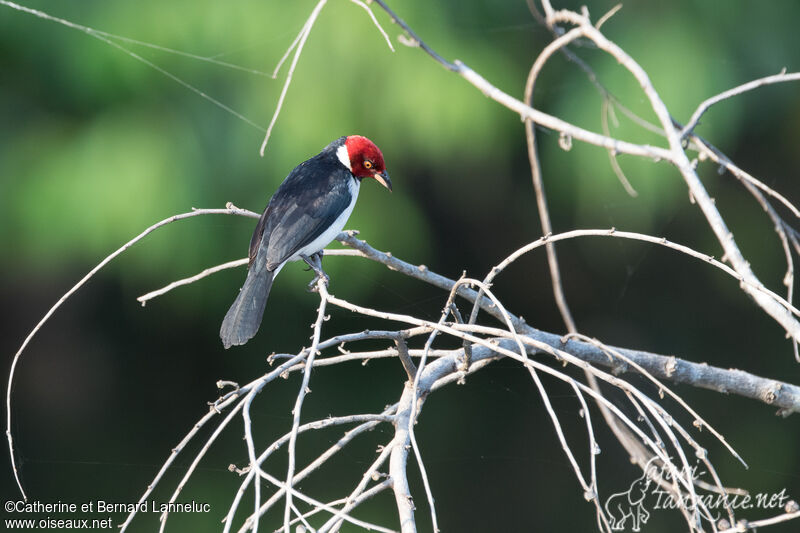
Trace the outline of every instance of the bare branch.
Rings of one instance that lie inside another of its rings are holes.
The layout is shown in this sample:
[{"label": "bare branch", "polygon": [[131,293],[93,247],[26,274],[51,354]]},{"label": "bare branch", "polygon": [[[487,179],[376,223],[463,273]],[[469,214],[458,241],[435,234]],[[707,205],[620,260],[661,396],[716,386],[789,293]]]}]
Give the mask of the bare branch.
[{"label": "bare branch", "polygon": [[606,22],[612,17],[622,8],[622,3],[616,5],[612,8],[605,14],[601,17],[595,25],[595,27],[599,30],[602,26]]},{"label": "bare branch", "polygon": [[[313,339],[305,361],[305,366],[302,383],[299,389],[293,411],[293,422],[291,435],[288,446],[288,470],[286,476],[286,504],[284,516],[284,533],[291,533],[290,523],[290,517],[292,494],[292,488],[295,466],[296,443],[300,421],[301,411],[305,396],[310,391],[309,387],[310,377],[313,367],[313,362],[317,354],[321,335],[322,324],[325,318],[326,308],[328,300],[327,279],[322,276],[318,276],[317,283],[317,289],[320,295],[320,302],[317,319],[313,327]],[[260,502],[256,502],[256,513],[258,513]],[[255,463],[254,468],[260,468]]]},{"label": "bare branch", "polygon": [[766,519],[749,522],[742,520],[736,526],[717,532],[720,533],[742,533],[750,530],[755,531],[759,528],[800,518],[800,510]]},{"label": "bare branch", "polygon": [[391,17],[393,23],[398,24],[410,38],[414,44],[418,46],[435,60],[448,69],[454,71],[458,70],[457,66],[447,61],[435,52],[421,40],[413,30],[399,17],[393,12],[383,0],[372,0],[377,4]]},{"label": "bare branch", "polygon": [[[389,532],[389,528],[356,518],[353,513],[364,500],[392,487],[402,532],[416,532],[415,507],[409,481],[408,453],[413,450],[426,494],[434,532],[438,530],[434,495],[414,429],[428,394],[478,371],[494,360],[508,357],[529,373],[586,500],[595,506],[598,529],[610,533],[613,525],[600,501],[596,459],[599,449],[587,399],[594,401],[622,444],[640,462],[654,460],[664,472],[652,477],[676,497],[691,504],[679,508],[692,532],[712,515],[699,490],[728,494],[695,432],[705,428],[737,458],[742,460],[725,439],[665,383],[683,383],[760,400],[786,415],[800,411],[800,387],[735,370],[726,370],[648,352],[612,347],[579,334],[566,301],[554,243],[584,237],[614,237],[662,246],[711,265],[731,276],[762,310],[774,318],[795,342],[800,340],[800,311],[793,304],[794,252],[800,255],[800,236],[770,203],[774,197],[800,219],[800,212],[789,200],[737,167],[717,149],[693,133],[702,115],[715,103],[763,85],[800,79],[800,74],[780,74],[751,82],[703,101],[684,128],[673,119],[645,71],[627,53],[600,33],[601,26],[620,9],[617,5],[592,26],[587,7],[580,12],[555,10],[548,0],[542,0],[543,16],[529,0],[533,13],[547,25],[555,39],[532,64],[522,101],[505,93],[457,59],[451,62],[440,56],[381,0],[373,0],[404,30],[399,41],[422,50],[486,95],[519,115],[525,123],[532,176],[544,236],[512,252],[480,281],[465,276],[455,281],[375,249],[346,231],[337,238],[350,249],[334,251],[328,255],[365,257],[403,274],[449,291],[438,322],[366,307],[329,294],[326,279],[316,284],[320,299],[310,347],[291,353],[273,354],[267,361],[280,365],[249,383],[221,395],[172,452],[139,501],[147,500],[177,457],[214,416],[222,413],[169,499],[174,503],[217,437],[241,414],[248,466],[236,470],[243,478],[225,520],[224,532],[230,532],[245,494],[253,495],[252,510],[238,531],[258,530],[261,518],[284,499],[282,531],[312,527],[309,517],[327,512],[320,533],[336,532],[347,522],[363,528]],[[693,248],[648,235],[611,229],[574,230],[553,235],[535,141],[535,125],[559,131],[562,148],[577,140],[604,148],[623,186],[635,195],[616,160],[617,154],[623,153],[671,163],[678,171],[724,251],[722,261]],[[753,272],[696,172],[698,160],[710,159],[733,173],[769,216],[780,239],[786,262],[786,299],[764,286]],[[300,423],[313,369],[380,357],[399,357],[408,375],[399,400],[378,413],[339,416]],[[546,249],[555,299],[570,335],[563,337],[537,330],[509,311],[490,285],[506,268],[524,255],[542,247]],[[533,108],[534,85],[544,65],[558,51],[580,65],[603,96],[600,135]],[[297,489],[299,482],[318,470],[355,439],[379,425],[392,422],[394,435],[359,476],[349,496],[325,502]],[[637,117],[603,87],[589,67],[566,47],[578,39],[612,56],[636,79],[658,120],[655,125]],[[289,431],[262,449],[255,437],[251,409],[256,397],[278,377],[287,377],[302,372]],[[56,303],[25,340],[13,360],[7,391],[7,434],[14,472],[22,492],[11,435],[10,391],[16,365],[26,345],[61,304],[112,259],[162,225],[198,214],[234,214],[256,218],[257,214],[230,206],[224,210],[199,210],[160,221],[105,259]],[[571,387],[586,428],[586,446],[575,447],[552,403],[544,375]],[[327,309],[333,306],[376,319],[404,324],[399,328],[321,336]],[[319,0],[274,72],[293,55],[279,99],[261,147],[262,156],[285,99],[299,58],[326,0]],[[343,424],[357,424],[297,473],[297,445],[310,429],[334,428]],[[666,148],[615,139],[609,127],[615,108],[666,139]],[[220,271],[247,263],[247,258],[220,264],[139,297],[141,303]],[[122,49],[113,36],[1,0],[0,4],[76,28]],[[783,515],[752,523],[738,522],[732,531],[743,531],[800,517],[795,505]],[[692,417],[692,426],[685,427],[658,401],[667,395]],[[270,472],[267,459],[278,451],[285,452],[288,465],[281,480]],[[638,374],[656,386],[659,395],[652,397],[619,375]],[[392,50],[392,43],[366,1],[350,0],[366,11]],[[698,458],[713,482],[696,480],[689,460]],[[459,297],[473,304],[469,320],[465,322],[456,303]],[[492,327],[478,322],[481,309],[500,323]],[[615,388],[621,401],[611,401],[597,383]],[[560,364],[583,370],[585,379],[563,371]],[[724,502],[730,524],[736,523],[732,507]],[[434,347],[445,339],[458,350]],[[160,531],[165,531],[168,513],[160,515]],[[134,510],[121,527],[124,532],[136,514]],[[698,151],[698,159],[690,161],[686,151]],[[723,523],[711,525],[714,530],[727,528]],[[386,340],[383,350],[374,340]]]},{"label": "bare branch", "polygon": [[[528,155],[541,226],[543,235],[551,234],[553,230],[548,208],[537,149],[534,124],[530,119],[525,119],[525,129]],[[555,301],[568,332],[576,332],[577,328],[569,308],[564,291],[555,246],[552,242],[547,242],[546,249],[552,287]],[[528,106],[533,107],[533,94],[536,81],[546,61],[557,51],[579,36],[580,32],[575,30],[560,37],[548,45],[539,55],[531,68],[526,83],[524,94],[524,101]],[[473,309],[473,316],[477,309],[477,304]],[[471,316],[470,323],[475,322]]]},{"label": "bare branch", "polygon": [[569,11],[559,11],[554,15],[556,19],[571,23],[583,29],[585,37],[589,38],[602,50],[613,56],[636,78],[649,101],[665,132],[670,148],[670,155],[668,159],[681,173],[693,197],[725,252],[725,257],[745,282],[742,287],[766,313],[773,317],[794,339],[800,341],[800,323],[776,300],[763,293],[759,288],[763,286],[744,258],[724,220],[699,179],[681,144],[681,137],[674,127],[669,112],[642,67],[617,45],[605,38],[586,18]]},{"label": "bare branch", "polygon": [[[671,382],[687,384],[719,392],[732,393],[756,400],[781,408],[781,413],[785,415],[800,411],[800,387],[786,383],[756,376],[740,370],[727,370],[674,357],[623,348],[612,347],[658,378]],[[456,281],[437,274],[424,267],[411,264],[377,250],[348,232],[343,232],[336,239],[362,252],[365,257],[383,264],[389,269],[415,278],[446,290],[451,290]],[[563,344],[561,335],[544,332],[531,327],[515,316],[510,315],[517,330],[555,348],[559,347],[592,364],[613,368],[616,373],[631,372],[630,368],[623,364],[611,363],[603,352],[590,344],[572,341]],[[733,275],[732,269],[708,256],[665,240],[640,234],[607,230],[578,230],[553,236],[547,239],[562,240],[584,236],[595,236],[631,238],[664,246],[686,253]],[[476,301],[479,292],[460,286],[457,294],[471,302]],[[520,256],[520,249],[493,270],[494,276],[508,264]],[[484,311],[502,321],[502,315],[487,303],[481,306]],[[537,247],[544,245],[544,238],[534,242]]]},{"label": "bare branch", "polygon": [[[626,52],[605,37],[589,20],[587,16],[564,10],[554,12],[548,3],[544,3],[548,24],[564,22],[574,25],[581,35],[612,56],[636,78],[660,122],[669,144],[669,149],[629,143],[585,130],[534,109],[497,88],[480,75],[458,60],[450,64],[427,46],[422,47],[426,52],[448,69],[454,71],[484,93],[488,97],[517,113],[525,120],[530,120],[542,126],[557,130],[564,136],[606,148],[616,153],[625,153],[655,160],[667,160],[678,169],[711,228],[725,252],[725,257],[746,282],[742,287],[766,313],[773,317],[795,340],[800,341],[800,323],[776,301],[759,289],[762,285],[742,255],[731,232],[698,177],[681,144],[681,135],[675,129],[669,113],[646,73]],[[380,0],[375,0],[422,46],[422,41]]]},{"label": "bare branch", "polygon": [[[391,488],[392,484],[391,479],[386,479],[382,482],[375,485],[368,490],[366,490],[349,503],[354,507],[356,507],[365,501],[385,490]],[[321,507],[317,507],[300,516],[292,521],[291,525],[303,519],[318,513],[326,509]],[[343,498],[334,502],[331,502],[327,505],[332,506],[347,502],[347,498]],[[323,532],[321,528],[318,532],[319,533]]]},{"label": "bare branch", "polygon": [[[373,462],[364,472],[360,481],[354,489],[346,499],[346,505],[339,511],[342,513],[350,512],[357,504],[360,497],[367,492],[366,488],[369,482],[380,476],[378,471],[390,457],[393,448],[390,444],[379,448],[379,455]],[[343,521],[337,512],[333,517],[318,530],[318,533],[327,533],[327,531],[335,531],[340,527]],[[392,411],[396,413],[399,403],[391,407]],[[390,486],[393,486],[393,481],[390,476],[386,479],[390,482]]]},{"label": "bare branch", "polygon": [[[355,518],[347,514],[341,513],[341,511],[325,503],[310,497],[293,488],[290,491],[292,495],[316,507],[327,511],[331,513],[339,514],[342,518],[355,525],[369,531],[373,530],[385,533],[396,533],[393,530]],[[261,474],[265,479],[280,489],[287,490],[287,486],[275,477],[267,473],[262,471]]]},{"label": "bare branch", "polygon": [[[332,457],[358,436],[373,429],[381,422],[393,422],[395,406],[391,406],[382,413],[373,415],[353,415],[323,419],[301,425],[298,429],[298,434],[314,429],[322,429],[330,426],[358,422],[362,422],[358,426],[345,432],[344,436],[293,477],[293,484],[297,484],[319,468]],[[267,446],[265,450],[257,459],[255,463],[259,469],[249,467],[247,474],[235,496],[225,520],[224,533],[228,533],[232,529],[234,515],[247,488],[259,473],[261,465],[276,451],[282,446],[288,442],[293,432],[291,431]],[[285,493],[285,489],[281,488],[275,493],[258,509],[257,515],[262,517]],[[255,512],[245,522],[239,532],[243,532],[249,529],[251,524],[256,520]],[[286,371],[300,370],[302,367],[292,367]],[[349,512],[348,508],[343,510],[344,513]]]},{"label": "bare branch", "polygon": [[223,270],[248,265],[249,257],[231,261],[205,269],[199,273],[190,277],[175,281],[160,289],[148,293],[137,298],[137,299],[144,307],[149,300],[162,295],[170,291],[175,288],[193,283],[210,275]]},{"label": "bare branch", "polygon": [[[303,359],[304,354],[302,353],[287,361],[269,373],[255,380],[246,386],[236,390],[227,396],[239,398],[242,394],[246,394],[223,420],[205,443],[187,470],[170,498],[169,503],[175,502],[199,463],[224,429],[230,422],[238,411],[244,407],[249,398],[254,396],[260,392],[266,384],[274,380],[295,364]],[[173,451],[173,453],[152,482],[140,501],[144,501],[150,494],[173,460],[181,450]],[[163,533],[169,512],[165,512],[160,518],[161,524],[160,531]],[[123,527],[123,531],[136,514],[137,510],[133,510],[129,515]],[[222,406],[215,403],[211,406],[214,414],[221,412]]]},{"label": "bare branch", "polygon": [[389,48],[392,52],[396,52],[394,48],[389,37],[386,32],[380,24],[372,11],[369,6],[360,0],[349,0],[353,3],[361,7],[367,12],[371,19],[373,23],[379,31],[384,38]]},{"label": "bare branch", "polygon": [[11,431],[12,423],[11,391],[14,379],[16,367],[24,350],[36,334],[62,304],[76,292],[101,269],[111,261],[148,235],[157,229],[173,222],[196,216],[211,214],[217,214],[251,216],[257,217],[255,213],[237,208],[230,203],[225,209],[196,209],[190,212],[180,214],[169,217],[151,226],[113,252],[92,269],[56,302],[27,336],[13,358],[9,374],[6,393],[6,431],[12,467],[18,487],[24,499],[28,500],[20,480],[14,451],[13,438]]},{"label": "bare branch", "polygon": [[[800,211],[781,195],[740,169],[715,147],[695,134],[691,134],[690,147],[699,151],[701,160],[708,158],[725,167],[742,182],[772,219],[784,250],[787,262],[787,272],[783,282],[787,287],[787,299],[791,304],[793,289],[793,264],[784,229],[787,226],[764,197],[753,188],[756,187],[777,199],[793,212],[796,216],[800,217]],[[608,104],[612,103],[634,122],[647,130],[662,136],[666,135],[664,130],[639,117],[620,102],[598,79],[594,71],[579,57],[564,46],[559,48],[562,53],[585,72],[589,80],[603,97],[603,132],[608,135],[606,111],[614,111]],[[532,0],[528,0],[528,6],[534,17],[543,25],[547,26],[557,39],[564,32],[554,24],[550,13],[551,20],[547,20],[539,12]],[[609,152],[612,167],[617,175],[624,178],[613,154]],[[796,360],[800,363],[800,354],[797,341],[793,340],[792,344]],[[686,131],[677,121],[673,120],[675,127]],[[796,246],[798,253],[800,253],[800,246]],[[616,11],[615,7],[609,14]],[[599,22],[596,27],[601,27]]]},{"label": "bare branch", "polygon": [[701,103],[692,115],[689,121],[681,131],[679,136],[684,137],[695,129],[702,115],[712,106],[722,101],[766,85],[795,81],[800,81],[800,73],[787,73],[784,68],[779,74],[760,78],[738,86],[707,99]]},{"label": "bare branch", "polygon": [[[268,126],[260,150],[260,156],[264,156],[265,150],[275,124],[282,108],[287,92],[292,80],[293,74],[303,49],[314,23],[327,0],[319,0],[300,32],[298,36],[292,44],[289,49],[295,48],[295,53],[289,68],[288,73],[279,97],[276,109]],[[272,76],[276,75],[286,56],[278,64]]]},{"label": "bare branch", "polygon": [[[608,152],[609,161],[612,168],[626,192],[632,197],[637,197],[638,193],[633,187],[620,166],[615,153],[609,150]],[[609,116],[613,111],[610,98],[604,98],[601,108],[601,124],[602,130],[605,135],[610,136]]]},{"label": "bare branch", "polygon": [[[416,533],[416,526],[414,515],[415,507],[408,483],[407,476],[407,466],[408,450],[410,446],[410,439],[408,431],[415,394],[411,382],[406,382],[398,407],[395,423],[395,436],[389,447],[391,451],[389,466],[389,471],[400,521],[402,533]],[[417,373],[417,381],[421,373]]]},{"label": "bare branch", "polygon": [[410,357],[408,347],[405,338],[397,338],[395,341],[397,348],[397,352],[400,360],[409,377],[409,381],[413,382],[417,374],[417,369]]},{"label": "bare branch", "polygon": [[[260,155],[263,157],[270,137],[281,110],[298,62],[306,42],[310,34],[314,24],[327,0],[319,0],[309,16],[301,30],[277,65],[273,73],[273,78],[275,78],[281,67],[288,57],[290,53],[294,50],[294,55],[277,103],[275,111],[266,130],[264,139],[260,149]],[[388,36],[381,26],[368,6],[359,0],[351,0],[354,4],[358,5],[367,11],[373,22],[384,37],[391,51],[395,51]]]}]

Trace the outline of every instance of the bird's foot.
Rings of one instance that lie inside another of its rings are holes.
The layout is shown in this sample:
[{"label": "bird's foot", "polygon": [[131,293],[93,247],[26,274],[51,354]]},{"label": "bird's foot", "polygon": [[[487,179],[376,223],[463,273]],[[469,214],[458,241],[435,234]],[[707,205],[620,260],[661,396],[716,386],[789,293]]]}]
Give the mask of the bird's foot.
[{"label": "bird's foot", "polygon": [[320,251],[310,256],[301,256],[308,266],[309,267],[303,270],[308,271],[314,270],[316,272],[322,270],[321,265],[321,261],[324,254],[324,250],[320,250]]},{"label": "bird's foot", "polygon": [[301,257],[315,273],[315,276],[309,284],[307,288],[309,292],[318,292],[318,283],[321,278],[327,286],[329,282],[330,278],[324,271],[321,264],[321,259],[323,255],[322,250],[310,256],[301,256]]},{"label": "bird's foot", "polygon": [[315,276],[312,280],[307,287],[308,292],[319,292],[318,283],[320,279],[324,279],[325,286],[329,281],[329,277],[326,275],[322,276]]}]

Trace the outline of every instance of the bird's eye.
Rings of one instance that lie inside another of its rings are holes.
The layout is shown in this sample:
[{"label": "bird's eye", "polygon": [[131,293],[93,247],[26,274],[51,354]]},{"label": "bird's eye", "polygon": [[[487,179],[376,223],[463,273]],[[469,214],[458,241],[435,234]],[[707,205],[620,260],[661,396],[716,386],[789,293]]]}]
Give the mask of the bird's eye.
[{"label": "bird's eye", "polygon": [[365,160],[363,164],[366,169],[370,169],[373,167],[373,163],[369,160]]}]

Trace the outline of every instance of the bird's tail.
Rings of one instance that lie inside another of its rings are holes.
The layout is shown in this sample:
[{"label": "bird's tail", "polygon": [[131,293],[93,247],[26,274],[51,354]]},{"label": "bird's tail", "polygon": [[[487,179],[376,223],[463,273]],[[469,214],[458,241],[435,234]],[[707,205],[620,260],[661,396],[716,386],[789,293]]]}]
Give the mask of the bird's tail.
[{"label": "bird's tail", "polygon": [[261,323],[266,303],[273,281],[275,273],[264,268],[257,271],[251,269],[240,292],[228,311],[221,326],[220,335],[223,344],[226,349],[233,345],[243,345],[256,334]]}]

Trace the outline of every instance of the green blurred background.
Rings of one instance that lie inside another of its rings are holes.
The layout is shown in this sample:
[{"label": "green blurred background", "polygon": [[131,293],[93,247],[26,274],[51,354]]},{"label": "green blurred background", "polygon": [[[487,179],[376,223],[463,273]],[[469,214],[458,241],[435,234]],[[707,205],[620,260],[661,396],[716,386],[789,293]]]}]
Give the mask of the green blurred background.
[{"label": "green blurred background", "polygon": [[[305,47],[265,157],[257,155],[263,133],[122,51],[74,29],[0,6],[0,241],[3,251],[1,344],[6,371],[22,340],[54,302],[101,259],[150,224],[193,207],[223,207],[227,201],[258,212],[291,168],[340,135],[362,133],[382,147],[395,187],[394,194],[367,183],[349,224],[373,245],[450,277],[482,276],[505,255],[540,235],[520,119],[421,53],[398,44],[393,54],[361,8],[344,0],[328,2]],[[271,296],[262,330],[246,347],[225,352],[217,336],[220,321],[244,278],[244,269],[221,273],[140,307],[135,297],[204,268],[245,255],[254,220],[211,215],[170,224],[116,259],[65,304],[29,346],[16,374],[14,431],[26,489],[37,500],[136,502],[168,454],[217,396],[217,379],[247,382],[265,371],[268,353],[295,352],[306,343],[318,298],[303,289],[310,276],[298,265],[285,269]],[[505,361],[430,397],[417,428],[443,531],[593,531],[595,522],[527,373]],[[798,384],[800,369],[782,332],[722,273],[666,250],[619,240],[581,240],[559,245],[567,296],[581,331],[607,342],[745,370]],[[630,2],[603,27],[606,34],[643,65],[676,119],[684,122],[702,99],[759,76],[800,69],[799,3],[786,1],[756,8],[751,1]],[[301,27],[314,1],[30,1],[26,5],[95,29],[270,73]],[[659,235],[718,256],[720,249],[674,168],[624,156],[618,160],[639,196],[628,197],[611,169],[606,151],[575,142],[568,153],[558,148],[558,135],[539,131],[543,167],[555,230],[607,226]],[[465,62],[510,95],[521,95],[530,64],[549,39],[523,2],[414,1],[389,3],[440,55]],[[800,498],[800,418],[777,419],[772,408],[741,398],[677,386],[676,390],[725,435],[751,466],[746,471],[707,434],[698,434],[727,485]],[[741,165],[794,201],[800,201],[800,88],[789,84],[761,89],[713,107],[697,130]],[[286,70],[277,80],[115,40],[262,126],[269,124]],[[303,418],[375,411],[399,398],[405,376],[397,360],[315,371]],[[446,294],[361,259],[327,258],[333,293],[352,301],[436,320]],[[756,272],[771,289],[782,289],[783,255],[768,218],[735,180],[705,162],[699,172]],[[172,531],[218,531],[240,479],[226,467],[247,464],[238,418],[194,474],[181,499],[211,502],[209,514],[172,515]],[[578,68],[557,57],[538,83],[535,106],[597,132],[601,127],[601,98]],[[509,309],[543,330],[564,331],[552,299],[543,251],[516,263],[495,285]],[[325,501],[352,487],[391,431],[384,427],[364,437],[301,487]],[[257,438],[263,444],[287,430],[299,376],[267,388],[252,408]],[[589,46],[577,49],[625,105],[653,120],[637,84],[612,60]],[[626,489],[638,475],[607,431],[599,427],[601,498]],[[585,450],[584,424],[573,392],[548,381],[554,405],[577,451]],[[392,496],[384,493],[359,515],[396,528]],[[166,501],[198,448],[194,443],[162,482],[153,499]],[[334,309],[326,335],[379,325]],[[655,511],[643,532],[683,531],[678,512]],[[301,451],[300,464],[339,438],[339,430],[311,435]],[[614,134],[627,140],[664,144],[620,115]],[[420,529],[429,529],[429,517],[417,473],[412,474]],[[132,531],[153,531],[158,519],[153,513],[138,518]],[[17,496],[4,458],[3,500]],[[591,0],[587,5],[595,20],[615,3]],[[394,40],[399,32],[377,8],[373,10]],[[776,510],[753,510],[742,517],[770,517]],[[282,507],[264,526],[279,525]],[[794,522],[769,531],[798,531]]]}]

